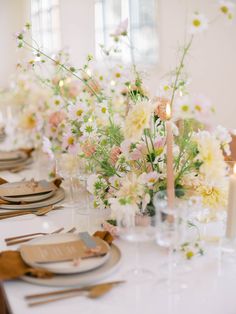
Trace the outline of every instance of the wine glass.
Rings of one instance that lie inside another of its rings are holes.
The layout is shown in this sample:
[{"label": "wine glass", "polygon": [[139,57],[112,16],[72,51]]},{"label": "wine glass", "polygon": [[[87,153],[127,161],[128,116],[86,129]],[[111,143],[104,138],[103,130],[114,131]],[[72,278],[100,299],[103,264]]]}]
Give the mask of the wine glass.
[{"label": "wine glass", "polygon": [[186,276],[182,275],[188,273],[192,270],[192,265],[190,260],[193,256],[201,253],[200,236],[198,227],[191,221],[191,212],[200,206],[201,206],[201,202],[199,198],[194,196],[191,191],[175,190],[175,198],[173,203],[171,206],[168,202],[167,191],[165,190],[156,193],[153,199],[153,203],[155,207],[156,215],[156,223],[157,227],[156,240],[157,244],[168,249],[168,262],[160,267],[166,278],[166,282],[176,289],[178,290],[187,287]]},{"label": "wine glass", "polygon": [[154,273],[150,270],[140,266],[140,256],[141,244],[147,242],[155,240],[156,232],[156,223],[155,214],[152,216],[145,212],[134,213],[136,212],[132,208],[122,213],[121,211],[116,217],[118,232],[118,234],[122,240],[129,242],[131,244],[135,244],[135,267],[127,272],[125,276],[130,282],[136,284],[143,283],[150,280],[154,279]]}]

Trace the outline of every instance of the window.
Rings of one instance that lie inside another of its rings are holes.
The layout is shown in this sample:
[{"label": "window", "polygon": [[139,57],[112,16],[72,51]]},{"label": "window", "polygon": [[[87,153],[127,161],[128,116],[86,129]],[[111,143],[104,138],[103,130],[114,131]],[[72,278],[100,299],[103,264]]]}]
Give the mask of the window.
[{"label": "window", "polygon": [[59,5],[59,0],[31,0],[31,16],[32,32],[32,36],[39,46],[44,49],[45,52],[50,54],[54,53],[60,49],[60,40]]},{"label": "window", "polygon": [[156,63],[158,60],[158,48],[157,25],[157,0],[95,0],[95,24],[96,46],[96,55],[98,59],[101,59],[103,55],[99,45],[101,44],[107,47],[111,46],[114,42],[112,37],[110,36],[121,22],[127,18],[129,22],[128,31],[128,42],[123,43],[121,49],[121,59],[126,62],[149,63]]}]

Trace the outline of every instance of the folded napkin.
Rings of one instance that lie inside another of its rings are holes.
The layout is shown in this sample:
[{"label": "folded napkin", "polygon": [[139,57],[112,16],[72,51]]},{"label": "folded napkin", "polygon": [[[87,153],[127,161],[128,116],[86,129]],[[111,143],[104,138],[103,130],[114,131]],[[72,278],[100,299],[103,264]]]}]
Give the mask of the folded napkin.
[{"label": "folded napkin", "polygon": [[20,252],[18,251],[12,251],[8,250],[10,251],[5,251],[0,253],[0,280],[6,280],[15,279],[20,277],[24,275],[26,275],[39,278],[49,278],[53,277],[53,274],[49,271],[31,267],[26,264],[21,257]]},{"label": "folded napkin", "polygon": [[[24,262],[21,256],[19,251],[15,251],[7,250],[9,251],[4,251],[0,253],[0,281],[2,280],[6,280],[15,279],[25,275],[33,277],[45,279],[47,278],[51,278],[55,275],[54,274],[46,270],[29,266]],[[113,238],[109,232],[105,231],[96,231],[93,236],[98,237],[104,240],[105,241],[110,245],[112,244]]]},{"label": "folded napkin", "polygon": [[0,177],[0,185],[3,184],[8,183],[8,181],[7,181],[3,178]]},{"label": "folded napkin", "polygon": [[93,235],[94,237],[98,237],[106,242],[110,245],[111,245],[114,239],[110,232],[108,231],[96,231]]},{"label": "folded napkin", "polygon": [[30,158],[32,154],[35,149],[33,148],[21,148],[18,150],[23,152],[28,156],[26,157]]}]

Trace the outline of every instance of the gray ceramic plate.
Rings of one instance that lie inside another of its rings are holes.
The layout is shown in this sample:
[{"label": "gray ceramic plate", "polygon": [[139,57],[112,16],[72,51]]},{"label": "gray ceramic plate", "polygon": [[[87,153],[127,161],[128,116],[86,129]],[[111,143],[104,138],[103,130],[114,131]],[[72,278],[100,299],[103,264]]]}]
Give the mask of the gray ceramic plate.
[{"label": "gray ceramic plate", "polygon": [[55,204],[63,200],[65,196],[65,192],[63,188],[60,188],[56,190],[53,196],[45,200],[29,204],[2,204],[0,205],[0,209],[17,210],[26,209],[35,209],[39,208],[44,207]]},{"label": "gray ceramic plate", "polygon": [[50,197],[52,197],[55,192],[56,191],[50,191],[50,192],[33,195],[30,195],[26,196],[26,195],[15,197],[5,196],[1,196],[2,199],[11,202],[24,202],[31,203],[40,201],[48,199]]},{"label": "gray ceramic plate", "polygon": [[43,279],[26,276],[21,277],[21,279],[29,283],[43,286],[60,287],[74,287],[72,286],[80,287],[92,284],[94,284],[99,281],[103,280],[110,276],[118,268],[121,258],[121,253],[119,249],[116,245],[112,244],[111,246],[110,255],[109,259],[100,267],[90,271],[78,274],[62,275],[57,275],[50,279]]},{"label": "gray ceramic plate", "polygon": [[[108,253],[103,256],[96,257],[92,258],[82,259],[78,266],[74,266],[73,261],[58,262],[52,263],[41,263],[33,262],[27,259],[24,255],[20,248],[21,255],[24,261],[29,265],[35,268],[40,268],[45,269],[52,272],[56,274],[73,274],[80,273],[92,270],[99,267],[107,261],[110,255],[110,251],[109,247],[107,243],[100,239],[99,238],[99,243],[104,242],[108,249]],[[50,244],[57,243],[64,243],[77,240],[79,239],[79,235],[66,233],[60,234],[48,235],[31,240],[26,245]]]}]

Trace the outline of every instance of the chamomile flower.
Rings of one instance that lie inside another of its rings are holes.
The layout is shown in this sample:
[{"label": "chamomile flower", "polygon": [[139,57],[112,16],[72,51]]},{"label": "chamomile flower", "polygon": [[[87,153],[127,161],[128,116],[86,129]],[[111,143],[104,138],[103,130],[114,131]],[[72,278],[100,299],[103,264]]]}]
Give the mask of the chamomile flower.
[{"label": "chamomile flower", "polygon": [[231,20],[233,17],[233,13],[235,8],[235,4],[231,1],[219,1],[219,8],[220,12],[224,14],[227,18]]},{"label": "chamomile flower", "polygon": [[103,101],[103,102],[98,104],[97,108],[98,110],[96,111],[103,115],[106,114],[106,115],[110,112],[107,110],[109,110],[108,106],[108,102],[107,101]]},{"label": "chamomile flower", "polygon": [[85,137],[89,137],[93,136],[96,132],[97,130],[97,126],[95,122],[93,121],[89,121],[85,123],[83,123],[83,124],[80,128],[80,130],[83,134]]},{"label": "chamomile flower", "polygon": [[81,103],[76,103],[78,104],[70,104],[68,108],[68,115],[71,120],[74,120],[81,121],[86,113],[87,113],[87,106],[85,104]]},{"label": "chamomile flower", "polygon": [[193,114],[195,119],[205,124],[209,124],[209,121],[214,112],[214,108],[211,103],[211,102],[208,98],[203,95],[199,94],[200,95],[194,95],[192,100]]},{"label": "chamomile flower", "polygon": [[62,147],[64,150],[68,150],[69,153],[74,154],[77,152],[78,146],[75,135],[69,130],[69,131],[64,134],[63,136],[62,143]]},{"label": "chamomile flower", "polygon": [[188,96],[186,96],[178,98],[176,102],[173,110],[174,110],[173,114],[175,119],[187,119],[192,118],[192,108],[191,101]]},{"label": "chamomile flower", "polygon": [[207,29],[208,27],[208,22],[207,18],[203,15],[196,12],[196,13],[193,14],[190,21],[190,27],[189,32],[194,35],[195,34],[199,33]]}]

